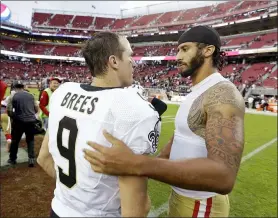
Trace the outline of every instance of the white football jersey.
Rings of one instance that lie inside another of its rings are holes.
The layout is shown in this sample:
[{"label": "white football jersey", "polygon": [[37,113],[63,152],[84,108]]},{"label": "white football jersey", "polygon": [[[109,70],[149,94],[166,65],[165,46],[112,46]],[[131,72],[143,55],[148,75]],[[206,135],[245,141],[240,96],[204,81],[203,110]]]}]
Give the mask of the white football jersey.
[{"label": "white football jersey", "polygon": [[146,90],[140,85],[134,84],[126,88],[127,89],[136,93],[138,92],[144,99],[147,99],[147,94]]},{"label": "white football jersey", "polygon": [[52,209],[59,217],[99,217],[101,216],[120,217],[120,205],[118,177],[96,173],[92,170],[89,163],[84,157],[83,149],[93,149],[86,144],[87,141],[92,141],[109,147],[112,146],[104,137],[102,133],[105,129],[114,136],[123,141],[137,154],[151,154],[156,151],[160,132],[161,124],[159,120],[159,116],[151,104],[144,100],[139,94],[120,88],[99,88],[88,85],[69,82],[62,85],[52,94],[50,101],[49,130],[49,149],[55,163],[56,175],[56,188],[54,192],[54,197],[52,201]]}]

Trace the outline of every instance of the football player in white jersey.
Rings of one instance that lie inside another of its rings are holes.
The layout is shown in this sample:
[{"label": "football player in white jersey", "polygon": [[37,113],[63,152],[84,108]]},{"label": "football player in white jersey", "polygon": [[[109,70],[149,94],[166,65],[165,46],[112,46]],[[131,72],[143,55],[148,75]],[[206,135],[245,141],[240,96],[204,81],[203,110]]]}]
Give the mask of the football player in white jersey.
[{"label": "football player in white jersey", "polygon": [[142,98],[140,94],[123,88],[131,85],[133,69],[132,49],[127,39],[111,32],[103,32],[97,34],[87,42],[83,49],[83,55],[94,79],[91,85],[68,82],[60,86],[51,97],[49,113],[49,128],[44,139],[37,161],[48,174],[57,180],[52,205],[51,217],[117,217],[121,216],[126,217],[143,217],[147,215],[150,208],[150,202],[147,192],[147,178],[132,176],[118,177],[105,175],[92,171],[89,162],[85,161],[83,150],[90,147],[85,143],[89,140],[109,146],[113,146],[106,141],[102,133],[104,129],[131,145],[130,149],[136,154],[151,154],[156,151],[160,129],[160,119],[159,114],[149,102]]},{"label": "football player in white jersey", "polygon": [[135,92],[137,92],[142,96],[146,97],[146,91],[145,90],[141,85],[137,84],[133,84],[130,86],[126,88],[129,89]]},{"label": "football player in white jersey", "polygon": [[221,69],[224,62],[224,55],[221,51],[221,42],[219,34],[213,29],[207,26],[196,26],[182,34],[178,42],[178,51],[177,58],[179,73],[184,77],[191,76],[193,85],[191,93],[187,95],[179,107],[175,120],[175,130],[173,136],[169,142],[162,150],[158,158],[149,157],[141,155],[134,155],[124,143],[111,135],[105,134],[107,140],[114,144],[110,149],[95,143],[89,143],[96,151],[85,151],[85,157],[91,164],[95,171],[112,175],[145,176],[172,185],[172,191],[169,201],[169,217],[229,217],[230,206],[228,195],[233,189],[241,162],[241,158],[244,146],[244,123],[245,105],[244,100],[235,85],[225,79],[216,69]]}]

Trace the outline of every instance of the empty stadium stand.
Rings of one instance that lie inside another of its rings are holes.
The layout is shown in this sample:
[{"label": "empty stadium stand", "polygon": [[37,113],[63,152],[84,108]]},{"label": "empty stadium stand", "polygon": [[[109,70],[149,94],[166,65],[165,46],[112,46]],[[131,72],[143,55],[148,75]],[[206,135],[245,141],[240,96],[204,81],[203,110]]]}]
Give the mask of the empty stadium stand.
[{"label": "empty stadium stand", "polygon": [[35,25],[41,25],[45,22],[46,22],[51,18],[52,14],[48,13],[43,13],[35,12],[37,13],[33,13],[33,15],[32,20],[33,20],[32,24]]},{"label": "empty stadium stand", "polygon": [[161,15],[154,23],[154,24],[158,24],[169,23],[172,21],[175,21],[175,18],[177,18],[181,12],[179,11],[174,11],[172,12],[167,12]]},{"label": "empty stadium stand", "polygon": [[[66,27],[70,25],[73,28],[83,28],[87,29],[91,26],[93,26],[97,29],[109,28],[110,29],[123,29],[127,27],[145,26],[170,23],[175,25],[175,22],[190,21],[195,21],[199,19],[204,19],[213,18],[219,16],[223,18],[226,17],[224,21],[232,21],[241,18],[257,16],[266,12],[260,11],[255,10],[256,8],[264,8],[273,3],[275,1],[227,1],[229,2],[220,3],[215,5],[188,9],[177,11],[153,14],[144,15],[140,17],[134,17],[124,18],[120,19],[94,16],[88,16],[64,14],[54,14],[46,12],[45,13],[39,12],[34,12],[32,18],[32,23],[33,27],[40,25],[49,26],[53,26]],[[254,11],[247,15],[243,15],[244,11],[249,11],[254,8]],[[231,13],[235,13],[236,15],[238,11],[239,15],[228,16]]]},{"label": "empty stadium stand", "polygon": [[229,41],[225,46],[232,46],[244,44],[251,42],[251,40],[255,39],[254,38],[254,35],[250,35],[252,36],[245,36],[233,38],[230,40]]},{"label": "empty stadium stand", "polygon": [[256,39],[252,39],[254,40],[250,46],[250,48],[257,48],[266,47],[275,46],[273,45],[277,44],[277,32],[272,32],[274,33],[262,34],[258,36],[254,38]]},{"label": "empty stadium stand", "polygon": [[215,16],[221,14],[225,14],[225,13],[230,11],[232,9],[237,5],[240,4],[236,1],[228,1],[230,2],[226,2],[215,5],[217,6],[213,8],[210,13],[210,16]]},{"label": "empty stadium stand", "polygon": [[139,26],[143,26],[147,25],[151,22],[155,20],[157,17],[161,15],[161,13],[159,14],[155,14],[145,15],[138,18],[130,25],[130,27]]},{"label": "empty stadium stand", "polygon": [[204,16],[208,17],[212,7],[208,6],[204,7],[198,8],[194,8],[190,9],[184,11],[180,14],[178,20],[176,21],[180,21],[197,20],[202,16]]},{"label": "empty stadium stand", "polygon": [[277,79],[278,77],[277,64],[276,66],[276,70],[271,73],[268,77],[269,78],[267,78],[263,81],[263,85],[264,87],[275,88],[277,89],[278,87]]},{"label": "empty stadium stand", "polygon": [[51,26],[64,26],[64,27],[68,24],[69,24],[70,21],[73,17],[73,15],[61,14],[58,14],[54,15],[52,19],[49,20],[48,25]]},{"label": "empty stadium stand", "polygon": [[116,20],[113,18],[97,17],[96,16],[95,22],[94,24],[96,29],[103,29],[105,27],[109,28],[108,27]]},{"label": "empty stadium stand", "polygon": [[66,56],[70,57],[77,56],[77,53],[80,49],[80,47],[66,46],[55,46],[55,48],[54,48],[52,53],[53,55],[62,56]]},{"label": "empty stadium stand", "polygon": [[1,43],[4,47],[6,50],[17,51],[18,51],[19,46],[23,43],[20,41],[11,40],[7,39],[3,39],[2,38]]},{"label": "empty stadium stand", "polygon": [[94,17],[90,16],[77,16],[79,15],[75,16],[75,17],[72,23],[72,27],[81,28],[87,28],[93,24]]},{"label": "empty stadium stand", "polygon": [[29,45],[29,43],[24,45],[24,51],[25,49],[26,53],[31,54],[38,54],[45,55],[50,54],[50,52],[53,47],[53,45],[37,44],[30,43]]},{"label": "empty stadium stand", "polygon": [[133,20],[135,18],[125,18],[123,19],[116,19],[114,22],[110,27],[110,29],[121,29],[125,27],[125,26],[130,24]]},{"label": "empty stadium stand", "polygon": [[272,70],[275,65],[266,63],[257,63],[248,67],[242,74],[242,80],[245,81],[255,81],[267,73],[272,71]]}]

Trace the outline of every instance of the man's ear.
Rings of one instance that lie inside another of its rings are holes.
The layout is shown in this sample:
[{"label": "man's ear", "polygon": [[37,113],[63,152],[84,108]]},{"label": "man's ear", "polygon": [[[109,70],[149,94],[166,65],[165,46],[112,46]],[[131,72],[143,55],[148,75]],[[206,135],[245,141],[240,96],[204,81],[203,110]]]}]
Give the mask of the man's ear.
[{"label": "man's ear", "polygon": [[114,69],[118,69],[119,62],[116,56],[115,55],[111,55],[108,60],[108,64]]},{"label": "man's ear", "polygon": [[216,48],[214,47],[216,46],[210,45],[208,46],[207,46],[203,49],[203,53],[204,57],[207,57],[205,58],[212,56]]}]

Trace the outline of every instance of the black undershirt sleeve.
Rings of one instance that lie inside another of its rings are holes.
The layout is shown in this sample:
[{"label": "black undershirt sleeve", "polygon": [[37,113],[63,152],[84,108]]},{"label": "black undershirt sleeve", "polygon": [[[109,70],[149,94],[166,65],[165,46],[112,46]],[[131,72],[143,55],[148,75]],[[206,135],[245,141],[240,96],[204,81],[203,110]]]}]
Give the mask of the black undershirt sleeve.
[{"label": "black undershirt sleeve", "polygon": [[161,99],[153,98],[151,102],[151,103],[159,114],[159,116],[163,116],[162,115],[167,109],[167,104],[160,100]]}]

